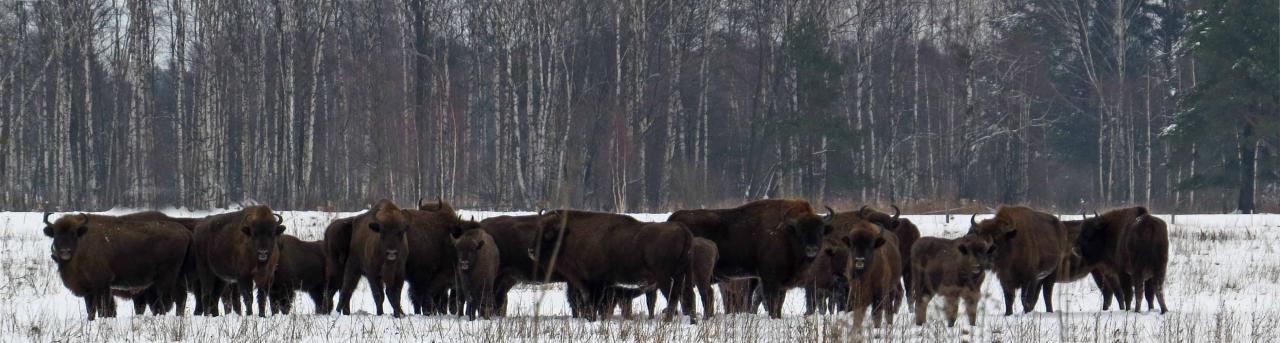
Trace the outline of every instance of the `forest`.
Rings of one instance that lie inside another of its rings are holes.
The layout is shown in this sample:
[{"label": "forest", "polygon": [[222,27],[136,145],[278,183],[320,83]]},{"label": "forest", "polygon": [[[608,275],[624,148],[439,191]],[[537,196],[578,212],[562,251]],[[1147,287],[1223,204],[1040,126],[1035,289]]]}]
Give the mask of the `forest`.
[{"label": "forest", "polygon": [[732,205],[763,198],[801,198],[847,210],[856,204],[895,204],[918,214],[1022,203],[1067,214],[1137,203],[1160,213],[1280,211],[1280,11],[1274,1],[1200,0],[91,0],[0,1],[0,210],[98,210],[116,207],[216,208],[262,202],[279,209],[361,209],[380,199],[444,198],[463,208],[506,210],[565,207],[630,213]]}]

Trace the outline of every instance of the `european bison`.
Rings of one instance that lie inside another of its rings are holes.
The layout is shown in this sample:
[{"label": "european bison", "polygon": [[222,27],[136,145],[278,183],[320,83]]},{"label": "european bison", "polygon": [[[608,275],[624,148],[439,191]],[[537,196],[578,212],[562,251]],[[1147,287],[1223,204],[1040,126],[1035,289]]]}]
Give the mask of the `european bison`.
[{"label": "european bison", "polygon": [[[1167,312],[1163,294],[1163,286],[1168,262],[1168,231],[1164,221],[1151,215],[1147,209],[1142,206],[1115,210],[1084,220],[1077,244],[1085,263],[1096,263],[1109,268],[1118,275],[1120,283],[1118,290],[1123,296],[1122,308],[1127,308],[1140,312],[1142,296],[1146,297],[1149,310],[1154,310],[1153,298],[1157,298],[1161,306],[1161,313]],[[1130,300],[1136,297],[1137,301],[1131,305]]]},{"label": "european bison", "polygon": [[804,284],[806,300],[806,308],[805,315],[834,313],[838,311],[844,311],[848,309],[848,264],[850,260],[848,246],[838,237],[827,237],[822,252],[808,268],[808,279]]},{"label": "european bison", "polygon": [[[581,293],[580,297],[586,305],[586,319],[595,320],[598,316],[612,314],[612,308],[608,306],[611,287],[634,288],[641,292],[662,288],[672,295],[667,303],[678,304],[689,286],[686,275],[690,265],[693,236],[684,226],[677,223],[644,223],[626,215],[570,210],[557,210],[543,215],[537,223],[542,232],[530,251],[539,264],[548,268],[565,279],[569,286]],[[666,316],[669,321],[676,311],[668,311]],[[696,316],[689,319],[696,322]]]},{"label": "european bison", "polygon": [[499,263],[499,254],[498,249],[491,236],[482,230],[468,230],[452,240],[457,256],[457,268],[459,273],[461,284],[456,286],[466,297],[466,313],[470,320],[475,320],[478,311],[481,318],[488,319],[494,313],[496,308],[493,295],[494,290],[493,286],[498,273]]},{"label": "european bison", "polygon": [[901,282],[902,260],[898,248],[896,235],[878,224],[864,220],[852,213],[841,213],[834,216],[830,223],[839,232],[848,232],[843,235],[844,244],[848,247],[848,259],[846,275],[849,279],[849,304],[854,316],[854,326],[860,329],[869,307],[873,318],[873,325],[878,328],[883,319],[891,326],[893,316],[896,314],[903,295]]},{"label": "european bison", "polygon": [[[457,307],[462,300],[458,290],[453,291],[454,301],[450,301],[449,288],[455,284],[455,250],[450,236],[458,236],[463,232],[479,227],[477,222],[460,219],[449,204],[442,201],[429,210],[403,210],[410,220],[408,234],[409,250],[405,274],[409,289],[409,295],[415,314],[445,314],[451,307]],[[419,206],[427,209],[429,204]],[[456,313],[460,313],[461,309],[457,309]]]},{"label": "european bison", "polygon": [[[832,230],[830,224],[815,213],[807,201],[800,200],[760,200],[730,209],[695,210],[679,210],[670,215],[668,222],[680,223],[689,228],[695,236],[705,238],[715,243],[719,250],[720,258],[717,262],[715,272],[720,279],[759,277],[761,290],[767,311],[772,318],[780,318],[786,290],[801,285],[804,280],[804,272],[821,251],[824,236]],[[726,302],[742,300],[730,299],[729,295],[725,294]]]},{"label": "european bison", "polygon": [[271,309],[273,314],[277,313],[290,314],[296,291],[300,290],[306,292],[314,303],[316,314],[327,314],[331,312],[332,298],[326,296],[326,265],[323,241],[317,241],[307,242],[290,235],[282,235],[280,239],[279,252],[280,256],[271,290]]},{"label": "european bison", "polygon": [[[713,318],[715,311],[715,291],[711,288],[714,278],[713,274],[715,262],[718,258],[718,250],[714,243],[706,239],[695,237],[691,253],[690,268],[688,275],[693,287],[687,288],[686,294],[681,299],[680,305],[683,314],[691,316],[698,315],[694,309],[694,298],[693,289],[696,288],[702,304],[705,319]],[[646,293],[646,301],[648,309],[649,318],[653,318],[655,312],[656,298],[657,294],[654,290]],[[623,303],[625,315],[630,312],[630,306],[629,301]],[[675,304],[668,304],[668,311],[675,309]],[[669,298],[669,294],[663,294]]]},{"label": "european bison", "polygon": [[[1102,294],[1103,302],[1102,309],[1106,310],[1110,305],[1113,295],[1116,300],[1121,301],[1121,294],[1114,291],[1119,289],[1119,277],[1106,266],[1096,263],[1086,263],[1084,259],[1080,254],[1078,246],[1073,246],[1071,253],[1064,258],[1056,274],[1056,283],[1066,283],[1079,280],[1090,275]],[[1067,232],[1068,241],[1077,243],[1081,230],[1083,220],[1070,220],[1062,222]],[[1046,301],[1052,298],[1049,288],[1042,288],[1042,295]]]},{"label": "european bison", "polygon": [[334,260],[328,264],[342,266],[342,284],[336,309],[341,313],[347,315],[351,314],[350,305],[351,298],[361,276],[365,277],[372,294],[377,315],[383,315],[383,299],[388,300],[392,308],[392,315],[398,318],[404,316],[401,306],[401,293],[405,280],[405,266],[409,251],[407,234],[410,224],[409,219],[392,201],[383,199],[366,212],[346,220],[339,219],[340,225],[331,225],[326,231],[326,253]]},{"label": "european bison", "polygon": [[[194,233],[195,256],[201,291],[199,297],[206,315],[218,316],[217,303],[228,283],[235,284],[245,302],[251,301],[255,287],[259,290],[258,299],[259,316],[267,315],[267,298],[278,261],[278,238],[285,230],[283,219],[266,206],[252,206],[233,212],[211,216],[199,222]],[[246,306],[246,313],[253,315],[252,306]]]},{"label": "european bison", "polygon": [[[490,235],[499,251],[499,270],[494,289],[495,302],[498,314],[506,315],[507,295],[511,288],[520,283],[564,282],[564,280],[553,274],[548,276],[545,270],[538,267],[530,253],[530,247],[536,246],[539,229],[538,225],[541,215],[524,215],[520,216],[501,216],[486,218],[479,223],[479,228]],[[571,304],[571,308],[576,312],[580,304],[574,295],[567,296]]]},{"label": "european bison", "polygon": [[[188,249],[187,254],[187,260],[182,272],[183,274],[179,282],[184,289],[184,292],[191,291],[197,300],[194,303],[194,314],[198,315],[202,315],[204,311],[203,306],[199,300],[199,294],[200,290],[198,276],[195,270],[196,266],[195,257],[195,249]],[[196,226],[205,218],[172,217],[158,211],[144,211],[123,215],[119,217],[124,220],[139,221],[150,221],[171,222],[179,224],[193,234]],[[140,298],[151,297],[155,295],[153,291],[134,295],[135,309],[136,312],[139,300],[145,300]],[[178,310],[185,311],[185,309],[179,308]]]},{"label": "european bison", "polygon": [[[998,210],[994,218],[986,219],[979,223],[972,216],[969,234],[982,235],[991,240],[998,248],[994,263],[994,269],[1003,291],[1005,303],[1006,315],[1011,315],[1013,310],[1014,290],[1022,289],[1021,297],[1024,313],[1033,311],[1037,300],[1036,292],[1043,290],[1051,295],[1055,272],[1069,253],[1070,245],[1066,230],[1057,217],[1025,207],[1017,206],[1002,206]],[[1045,300],[1047,313],[1053,311],[1051,297]]]},{"label": "european bison", "polygon": [[945,313],[948,326],[954,326],[957,316],[959,300],[963,298],[970,326],[976,325],[977,306],[982,294],[981,287],[984,280],[986,271],[991,269],[998,249],[986,236],[967,235],[957,239],[949,239],[934,237],[925,237],[916,242],[911,253],[910,261],[914,275],[912,279],[915,284],[911,288],[910,301],[915,303],[915,325],[923,325],[926,320],[929,302],[936,294],[946,297]]},{"label": "european bison", "polygon": [[50,212],[44,215],[45,227],[42,232],[53,240],[51,251],[63,283],[73,294],[84,298],[88,319],[93,320],[99,315],[110,317],[115,316],[114,303],[111,294],[113,289],[138,294],[151,290],[155,294],[150,298],[153,310],[159,308],[164,309],[174,302],[180,311],[185,305],[186,295],[181,283],[182,269],[187,260],[187,252],[191,247],[191,233],[177,224],[166,222],[122,220],[116,217],[96,215],[63,216],[55,222],[49,222]]},{"label": "european bison", "polygon": [[[894,211],[892,216],[864,206],[859,211],[855,212],[858,217],[878,224],[894,233],[898,240],[901,261],[906,261],[910,256],[911,249],[914,244],[920,237],[920,233],[916,225],[908,219],[900,217],[901,211],[896,205],[891,205]],[[911,282],[910,263],[903,263],[903,269],[901,274],[903,279],[903,283],[908,293],[910,292]]]}]

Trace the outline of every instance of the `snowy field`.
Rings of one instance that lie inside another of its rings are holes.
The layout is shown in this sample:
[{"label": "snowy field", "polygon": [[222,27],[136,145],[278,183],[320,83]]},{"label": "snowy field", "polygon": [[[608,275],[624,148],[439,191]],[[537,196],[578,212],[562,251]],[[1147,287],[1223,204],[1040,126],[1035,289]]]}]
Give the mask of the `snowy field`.
[{"label": "snowy field", "polygon": [[[849,341],[856,337],[877,341],[1034,342],[1054,341],[1077,342],[1197,342],[1280,342],[1280,215],[1179,215],[1171,226],[1170,268],[1165,290],[1170,314],[1100,311],[1100,296],[1090,279],[1056,287],[1056,313],[1035,312],[1004,317],[1001,292],[992,275],[988,275],[978,326],[968,326],[962,316],[955,329],[943,325],[939,298],[930,307],[930,321],[923,327],[913,326],[905,305],[895,318],[895,325],[880,329],[854,330],[848,314],[804,317],[803,292],[795,289],[788,294],[783,319],[773,321],[763,314],[721,316],[697,325],[689,325],[687,319],[671,322],[643,319],[594,322],[569,318],[562,286],[521,286],[514,290],[507,318],[472,322],[453,316],[412,316],[402,319],[368,315],[373,307],[363,282],[352,302],[360,316],[315,316],[308,297],[299,295],[293,315],[264,318],[231,315],[215,318],[184,316],[133,316],[129,300],[117,300],[120,316],[87,322],[82,301],[64,288],[49,257],[50,239],[42,235],[41,213],[3,213],[0,222],[0,341],[64,341],[79,342],[146,341],[252,342],[265,341],[414,341],[437,342],[478,341],[564,341],[777,342]],[[290,233],[309,241],[320,238],[328,221],[352,213],[282,212]],[[948,224],[943,216],[904,216],[916,222],[925,236],[957,237],[967,231],[968,217],[956,217]],[[464,217],[475,215],[477,220],[502,213],[462,211]],[[192,216],[209,214],[170,210],[169,215]],[[635,215],[643,220],[663,220],[667,215]],[[643,318],[641,301],[636,304],[637,318]]]}]

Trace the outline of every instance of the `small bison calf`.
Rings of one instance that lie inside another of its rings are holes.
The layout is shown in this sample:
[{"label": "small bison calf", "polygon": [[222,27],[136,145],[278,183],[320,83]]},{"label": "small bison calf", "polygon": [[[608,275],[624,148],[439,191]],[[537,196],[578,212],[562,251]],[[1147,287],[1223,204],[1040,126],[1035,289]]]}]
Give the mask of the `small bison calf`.
[{"label": "small bison calf", "polygon": [[292,309],[292,304],[295,297],[295,291],[301,290],[306,292],[314,303],[316,314],[327,314],[331,312],[332,298],[326,296],[326,290],[324,241],[305,242],[292,235],[280,235],[278,249],[280,256],[279,261],[270,290],[270,297],[272,314],[281,313],[288,315]]},{"label": "small bison calf", "polygon": [[461,283],[459,287],[466,297],[466,313],[470,320],[475,320],[478,311],[482,318],[487,319],[494,314],[496,307],[494,295],[494,284],[498,273],[499,263],[499,251],[491,236],[483,230],[467,230],[460,236],[454,237],[453,244],[456,250],[457,264]]},{"label": "small bison calf", "polygon": [[966,310],[970,325],[976,325],[977,306],[981,296],[981,287],[985,277],[985,271],[991,269],[996,248],[989,239],[974,235],[967,235],[956,240],[933,237],[922,238],[914,244],[910,259],[912,275],[911,300],[915,305],[915,325],[923,325],[926,319],[927,306],[935,294],[946,297],[945,312],[949,326],[954,326],[957,316],[959,298],[965,299]]}]

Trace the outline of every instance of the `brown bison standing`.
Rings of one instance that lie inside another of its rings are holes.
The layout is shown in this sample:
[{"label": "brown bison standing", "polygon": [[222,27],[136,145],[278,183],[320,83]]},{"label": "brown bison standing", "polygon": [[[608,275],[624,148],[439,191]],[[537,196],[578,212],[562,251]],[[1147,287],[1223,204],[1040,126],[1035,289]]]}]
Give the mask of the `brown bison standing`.
[{"label": "brown bison standing", "polygon": [[[677,223],[645,223],[625,215],[606,213],[566,210],[557,210],[544,215],[539,220],[538,226],[542,229],[538,241],[530,247],[540,266],[545,266],[564,279],[577,293],[585,305],[587,320],[595,320],[599,316],[612,314],[610,287],[635,288],[639,293],[661,288],[672,296],[667,303],[678,304],[689,286],[686,275],[690,265],[693,236],[684,226]],[[675,311],[667,311],[667,320],[671,319]]]},{"label": "brown bison standing", "polygon": [[873,325],[878,328],[887,313],[887,323],[891,325],[893,316],[897,313],[903,294],[901,281],[902,261],[898,247],[896,235],[878,224],[861,219],[853,213],[843,213],[835,215],[831,225],[839,232],[848,232],[843,235],[844,244],[848,247],[848,259],[846,275],[849,279],[849,304],[854,316],[854,326],[860,329],[869,307],[873,318]]},{"label": "brown bison standing", "polygon": [[459,273],[461,284],[456,286],[466,297],[466,313],[470,320],[475,320],[478,311],[480,317],[487,319],[495,313],[494,293],[493,285],[498,273],[499,263],[499,254],[498,249],[491,236],[482,230],[468,230],[452,240],[457,256],[457,268]]},{"label": "brown bison standing", "polygon": [[[901,211],[896,205],[891,205],[894,211],[892,216],[864,206],[856,213],[859,218],[878,224],[894,233],[897,238],[900,252],[900,261],[905,261],[909,259],[912,246],[920,237],[920,233],[917,227],[914,223],[907,219],[900,217]],[[910,293],[911,282],[910,263],[902,263],[903,269],[901,273],[906,291]],[[912,303],[908,306],[914,306]]]},{"label": "brown bison standing", "polygon": [[59,218],[56,222],[49,222],[50,212],[44,215],[45,228],[42,233],[53,239],[51,254],[58,267],[59,274],[64,284],[73,294],[84,298],[88,319],[93,320],[98,315],[111,318],[115,315],[112,289],[135,293],[154,292],[152,309],[167,309],[169,304],[176,304],[180,314],[185,304],[186,295],[181,283],[182,269],[187,260],[186,255],[191,246],[191,233],[174,223],[122,220],[116,217],[84,214]]},{"label": "brown bison standing", "polygon": [[970,325],[976,325],[977,305],[982,295],[981,288],[985,278],[985,271],[991,269],[998,249],[986,236],[967,235],[955,240],[933,237],[924,237],[914,245],[910,261],[912,268],[914,285],[910,294],[911,302],[915,303],[915,325],[923,325],[926,321],[929,303],[936,294],[946,297],[945,313],[948,326],[954,326],[957,316],[959,300],[965,300],[966,312]]},{"label": "brown bison standing", "polygon": [[336,308],[341,314],[351,315],[350,300],[361,276],[365,277],[371,289],[377,315],[383,315],[383,298],[390,302],[395,317],[402,317],[404,313],[400,305],[401,293],[405,279],[405,266],[409,251],[406,233],[410,223],[405,214],[392,202],[384,199],[380,201],[371,209],[348,220],[342,219],[326,229],[326,246],[331,266],[342,266],[342,284]]},{"label": "brown bison standing", "polygon": [[[1046,294],[1051,294],[1055,272],[1069,253],[1070,245],[1065,227],[1055,216],[1019,206],[1001,206],[994,217],[978,223],[971,216],[971,226],[969,234],[982,235],[991,240],[998,248],[994,264],[996,275],[1001,285],[1004,295],[1006,315],[1012,315],[1015,290],[1022,289],[1021,297],[1024,312],[1032,312],[1037,301],[1036,292],[1045,287]],[[1046,311],[1053,312],[1051,297],[1046,302]]]},{"label": "brown bison standing", "polygon": [[[217,303],[228,283],[235,285],[246,304],[253,298],[253,291],[257,286],[259,315],[267,315],[267,298],[278,261],[278,238],[285,230],[282,218],[266,206],[251,206],[238,211],[208,217],[196,226],[194,237],[197,269],[201,289],[200,298],[206,315],[218,316]],[[252,306],[246,306],[246,313],[252,314]]]},{"label": "brown bison standing", "polygon": [[407,231],[409,246],[409,250],[405,273],[409,289],[409,296],[415,314],[444,314],[450,309],[450,305],[456,308],[462,299],[461,294],[454,294],[454,303],[450,304],[450,287],[455,285],[455,266],[456,258],[454,246],[451,242],[451,237],[480,226],[473,221],[462,220],[447,202],[440,202],[421,205],[419,210],[403,210],[410,220],[410,227]]},{"label": "brown bison standing", "polygon": [[278,313],[289,314],[292,309],[292,304],[297,290],[305,291],[309,295],[315,306],[316,314],[330,314],[332,298],[326,298],[326,290],[324,242],[320,241],[307,242],[290,235],[281,235],[280,240],[279,252],[280,256],[271,290],[271,310],[273,314]]},{"label": "brown bison standing", "polygon": [[[719,279],[758,277],[763,298],[768,314],[774,318],[780,318],[786,290],[800,285],[804,280],[804,272],[821,251],[824,236],[832,230],[830,224],[815,213],[807,201],[799,200],[760,200],[730,209],[698,210],[679,210],[670,215],[667,221],[683,224],[695,235],[715,242],[720,254],[715,270]],[[725,294],[726,302],[737,301]]]},{"label": "brown bison standing", "polygon": [[[1153,298],[1157,298],[1161,306],[1161,313],[1167,312],[1163,294],[1163,284],[1167,267],[1168,255],[1168,234],[1166,224],[1160,219],[1153,216],[1143,206],[1115,210],[1084,220],[1077,244],[1085,263],[1092,264],[1096,263],[1108,268],[1118,275],[1120,284],[1117,289],[1122,295],[1121,307],[1141,312],[1142,295],[1146,296],[1149,310],[1154,310]],[[1129,303],[1137,296],[1136,304]]]},{"label": "brown bison standing", "polygon": [[[179,224],[189,232],[194,234],[195,228],[204,218],[172,217],[158,211],[144,211],[124,215],[119,217],[121,220],[171,222]],[[187,260],[182,272],[180,283],[186,292],[192,292],[196,299],[194,303],[194,314],[199,315],[203,314],[203,307],[198,297],[200,292],[198,276],[195,270],[195,248],[187,250]],[[134,294],[135,312],[141,313],[136,310],[140,302],[145,302],[154,297],[156,292],[143,292],[143,293]],[[180,312],[186,310],[179,308]]]},{"label": "brown bison standing", "polygon": [[[1090,275],[1102,294],[1103,303],[1102,307],[1104,311],[1109,308],[1112,298],[1121,301],[1121,294],[1114,291],[1119,289],[1119,277],[1106,266],[1096,263],[1087,263],[1079,252],[1079,246],[1073,246],[1072,252],[1065,257],[1056,274],[1056,283],[1066,283],[1076,281]],[[1083,222],[1082,220],[1070,220],[1062,222],[1067,232],[1069,242],[1078,242]],[[1051,299],[1050,288],[1042,288],[1043,296],[1046,302]]]},{"label": "brown bison standing", "polygon": [[[479,223],[481,229],[490,235],[499,251],[499,269],[494,288],[494,295],[497,313],[505,316],[508,292],[518,283],[564,282],[563,278],[553,274],[548,277],[545,270],[536,264],[529,248],[536,245],[539,232],[539,215],[501,216],[486,218]],[[580,304],[576,295],[570,295],[566,297],[571,303],[571,308],[576,313]],[[572,286],[565,290],[570,291]]]},{"label": "brown bison standing", "polygon": [[804,282],[806,301],[806,308],[805,315],[811,315],[815,313],[824,314],[847,310],[848,301],[848,265],[850,260],[848,246],[843,242],[841,237],[827,237],[822,252],[808,268],[808,280]]}]

